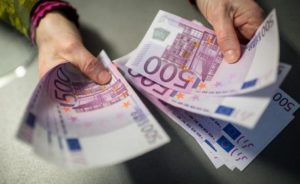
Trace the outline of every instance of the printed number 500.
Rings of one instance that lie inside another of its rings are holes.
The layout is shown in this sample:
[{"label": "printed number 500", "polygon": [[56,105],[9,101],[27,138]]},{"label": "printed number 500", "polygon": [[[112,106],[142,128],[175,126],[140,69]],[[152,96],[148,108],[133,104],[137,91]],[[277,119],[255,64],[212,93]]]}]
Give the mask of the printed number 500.
[{"label": "printed number 500", "polygon": [[284,110],[288,112],[295,107],[295,104],[291,102],[280,93],[279,92],[277,93],[273,96],[273,101],[277,102],[281,107],[283,107]]}]

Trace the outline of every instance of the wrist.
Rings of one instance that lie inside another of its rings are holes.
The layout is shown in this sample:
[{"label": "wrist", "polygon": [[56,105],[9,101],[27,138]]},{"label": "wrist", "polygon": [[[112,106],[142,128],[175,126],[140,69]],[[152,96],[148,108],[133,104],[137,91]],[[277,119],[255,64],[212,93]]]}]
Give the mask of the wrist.
[{"label": "wrist", "polygon": [[78,17],[79,17],[75,9],[68,3],[64,1],[58,0],[42,0],[44,1],[39,1],[41,2],[36,4],[38,5],[32,10],[31,17],[31,38],[33,43],[35,43],[36,29],[39,25],[42,19],[43,20],[47,15],[47,14],[51,13],[54,11],[60,12],[64,17],[71,21],[78,27],[79,27],[78,21]]},{"label": "wrist", "polygon": [[70,21],[63,15],[59,12],[55,11],[48,13],[47,14],[40,22],[36,29],[36,35],[35,40],[37,44],[38,47],[40,47],[45,43],[53,42],[57,41],[61,42],[66,41],[64,42],[75,40],[81,40],[81,37],[78,29],[74,23]]}]

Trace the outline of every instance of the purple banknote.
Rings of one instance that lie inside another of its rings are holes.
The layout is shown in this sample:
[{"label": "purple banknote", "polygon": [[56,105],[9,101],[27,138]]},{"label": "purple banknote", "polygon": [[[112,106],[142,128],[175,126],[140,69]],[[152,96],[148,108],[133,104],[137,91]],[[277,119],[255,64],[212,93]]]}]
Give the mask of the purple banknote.
[{"label": "purple banknote", "polygon": [[268,86],[276,81],[276,73],[279,62],[279,41],[276,12],[272,11],[259,28],[254,36],[246,46],[242,48],[243,53],[239,61],[233,64],[229,64],[223,60],[223,56],[217,43],[217,39],[214,32],[205,27],[164,11],[159,11],[143,39],[137,48],[135,53],[129,60],[127,67],[163,86],[184,93],[199,93],[207,95],[224,96],[244,93],[257,90]]},{"label": "purple banknote", "polygon": [[121,162],[137,156],[154,149],[168,142],[169,138],[152,115],[147,109],[133,90],[106,55],[104,51],[100,53],[99,58],[109,70],[112,75],[112,80],[106,85],[100,85],[85,77],[79,70],[69,63],[59,65],[50,71],[39,83],[28,105],[19,133],[19,137],[23,140],[33,145],[35,152],[41,156],[58,164],[69,168],[101,166],[109,165]]}]

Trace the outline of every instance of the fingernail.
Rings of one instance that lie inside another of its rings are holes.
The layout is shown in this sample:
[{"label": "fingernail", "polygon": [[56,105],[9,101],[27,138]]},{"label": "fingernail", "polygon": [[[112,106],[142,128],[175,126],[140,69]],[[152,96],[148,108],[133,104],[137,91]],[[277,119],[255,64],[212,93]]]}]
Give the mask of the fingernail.
[{"label": "fingernail", "polygon": [[101,84],[106,84],[110,82],[111,78],[112,78],[110,73],[106,70],[103,70],[103,72],[102,70],[98,76],[98,82]]},{"label": "fingernail", "polygon": [[229,63],[233,63],[237,61],[238,59],[238,53],[234,50],[229,50],[225,52],[225,60]]}]

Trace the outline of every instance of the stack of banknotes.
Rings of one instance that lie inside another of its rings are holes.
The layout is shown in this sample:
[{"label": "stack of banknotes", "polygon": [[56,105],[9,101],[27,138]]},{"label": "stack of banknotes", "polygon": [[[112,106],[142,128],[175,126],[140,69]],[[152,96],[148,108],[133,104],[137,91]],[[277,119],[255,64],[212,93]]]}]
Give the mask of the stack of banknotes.
[{"label": "stack of banknotes", "polygon": [[276,12],[272,11],[246,46],[241,46],[243,53],[239,61],[234,64],[229,64],[224,60],[213,31],[201,25],[166,12],[159,11],[143,39],[136,49],[127,55],[117,59],[112,62],[103,50],[97,58],[108,68],[112,75],[112,79],[108,85],[100,85],[88,79],[69,63],[60,65],[51,70],[39,83],[31,98],[25,113],[19,130],[18,137],[33,147],[34,152],[45,159],[63,167],[74,168],[81,168],[112,165],[131,159],[157,148],[169,142],[169,137],[159,124],[165,122],[154,117],[133,90],[128,81],[159,109],[190,134],[199,144],[217,169],[225,164],[231,171],[235,168],[242,170],[283,130],[294,117],[293,113],[299,108],[299,104],[279,88],[291,68],[289,64],[279,63],[279,39]]}]

